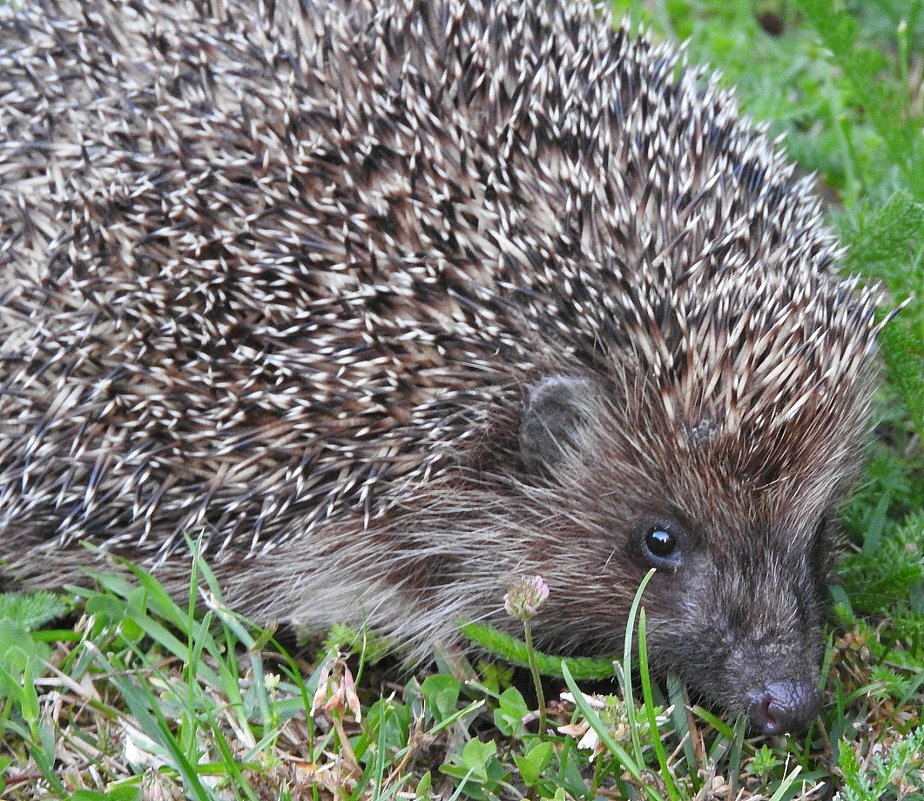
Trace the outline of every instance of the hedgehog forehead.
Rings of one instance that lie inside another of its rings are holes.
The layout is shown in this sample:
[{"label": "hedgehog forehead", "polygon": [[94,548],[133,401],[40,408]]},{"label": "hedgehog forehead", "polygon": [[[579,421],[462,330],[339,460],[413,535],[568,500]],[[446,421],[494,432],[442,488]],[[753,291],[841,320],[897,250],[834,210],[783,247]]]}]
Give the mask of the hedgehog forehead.
[{"label": "hedgehog forehead", "polygon": [[[821,444],[808,446],[797,453],[783,448],[772,452],[757,446],[748,436],[724,434],[719,426],[704,420],[698,426],[679,435],[662,430],[650,436],[635,431],[629,444],[618,434],[619,444],[592,455],[595,462],[589,478],[596,493],[600,487],[612,488],[614,517],[630,524],[675,521],[710,547],[728,548],[735,539],[746,543],[759,533],[762,537],[780,539],[798,549],[808,542],[820,518],[838,507],[845,488],[854,476],[858,451],[863,445],[862,430],[843,432],[844,438],[829,436]],[[690,448],[682,440],[695,441]],[[788,431],[778,442],[793,434]]]},{"label": "hedgehog forehead", "polygon": [[853,480],[868,433],[867,395],[863,392],[834,406],[818,403],[805,413],[785,421],[758,419],[730,432],[720,421],[707,417],[686,428],[676,437],[672,469],[664,485],[673,489],[675,505],[719,537],[737,531],[743,534],[759,530],[784,536],[808,535],[820,516],[837,506],[847,485]]}]

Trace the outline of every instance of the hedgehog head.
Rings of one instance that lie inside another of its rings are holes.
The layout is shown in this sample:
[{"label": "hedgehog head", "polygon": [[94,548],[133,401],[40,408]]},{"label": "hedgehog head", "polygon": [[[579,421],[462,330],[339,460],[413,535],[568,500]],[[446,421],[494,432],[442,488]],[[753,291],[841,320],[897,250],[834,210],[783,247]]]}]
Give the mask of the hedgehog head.
[{"label": "hedgehog head", "polygon": [[[613,647],[626,621],[613,612],[628,609],[632,590],[650,568],[658,569],[644,596],[652,664],[679,673],[702,698],[731,712],[748,712],[756,727],[770,733],[803,726],[816,715],[819,704],[817,686],[827,579],[835,551],[835,521],[843,496],[854,478],[868,429],[875,296],[815,270],[757,280],[736,276],[670,290],[659,305],[657,291],[628,299],[619,314],[633,347],[606,348],[592,369],[546,373],[527,386],[519,426],[519,446],[524,469],[556,489],[549,510],[559,503],[566,511],[546,518],[557,533],[548,535],[549,574],[561,579],[563,563],[573,564],[574,588],[553,587],[546,621],[582,619],[581,633],[563,624],[560,641]],[[613,587],[613,598],[580,589],[589,584]],[[575,596],[555,604],[556,591]]]}]

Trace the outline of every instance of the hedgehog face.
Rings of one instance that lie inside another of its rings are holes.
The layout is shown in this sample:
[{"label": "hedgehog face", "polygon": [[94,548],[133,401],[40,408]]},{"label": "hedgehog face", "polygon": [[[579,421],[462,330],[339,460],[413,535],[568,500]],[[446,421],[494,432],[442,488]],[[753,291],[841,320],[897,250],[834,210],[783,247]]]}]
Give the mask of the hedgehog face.
[{"label": "hedgehog face", "polygon": [[[802,442],[811,452],[780,449],[755,459],[753,441],[768,441],[768,431],[727,432],[712,421],[678,430],[664,418],[664,407],[650,397],[632,410],[628,401],[598,400],[605,387],[592,377],[547,376],[529,387],[519,433],[523,463],[550,476],[574,502],[573,516],[585,520],[579,547],[595,584],[594,565],[605,565],[603,584],[618,588],[609,604],[596,602],[583,606],[584,626],[590,638],[605,640],[599,629],[609,624],[619,635],[630,600],[623,591],[637,584],[650,567],[658,570],[645,594],[651,662],[658,671],[680,673],[696,696],[728,712],[747,713],[754,727],[767,733],[804,728],[818,712],[821,697],[817,689],[827,579],[835,546],[826,522],[834,512],[856,464],[855,449],[863,439],[863,409],[844,404],[839,414],[796,420],[782,433],[787,442]],[[647,417],[626,422],[624,413],[640,414],[643,407]],[[800,428],[813,431],[810,438],[795,436]],[[558,608],[549,614],[567,617],[570,611]]]}]

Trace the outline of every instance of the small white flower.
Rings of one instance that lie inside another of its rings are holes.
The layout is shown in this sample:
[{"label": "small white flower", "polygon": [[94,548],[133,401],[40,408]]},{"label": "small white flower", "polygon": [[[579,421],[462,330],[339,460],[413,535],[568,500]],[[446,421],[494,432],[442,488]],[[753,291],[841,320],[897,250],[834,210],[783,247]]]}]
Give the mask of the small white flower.
[{"label": "small white flower", "polygon": [[549,589],[541,576],[537,575],[531,578],[523,578],[514,583],[504,597],[504,608],[511,617],[524,621],[528,620],[535,616],[541,606],[549,596]]}]

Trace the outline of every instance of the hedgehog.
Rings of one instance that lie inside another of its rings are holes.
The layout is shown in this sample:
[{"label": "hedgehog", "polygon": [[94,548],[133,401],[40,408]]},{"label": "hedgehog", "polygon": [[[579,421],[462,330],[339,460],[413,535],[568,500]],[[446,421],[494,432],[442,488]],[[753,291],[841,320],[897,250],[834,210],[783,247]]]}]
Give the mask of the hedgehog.
[{"label": "hedgehog", "polygon": [[32,1],[0,22],[0,553],[5,586],[48,587],[84,580],[86,569],[115,554],[148,567],[174,593],[188,592],[191,540],[199,540],[230,605],[255,619],[320,629],[340,620],[382,632],[410,660],[439,649],[465,648],[457,624],[477,619],[516,632],[503,610],[503,593],[518,577],[541,575],[551,592],[534,621],[536,645],[555,653],[606,654],[620,649],[631,600],[644,574],[656,568],[645,595],[650,662],[657,673],[676,672],[698,698],[769,733],[802,729],[816,716],[827,581],[837,550],[837,516],[862,460],[875,377],[877,291],[837,274],[840,252],[810,182],[708,71],[689,66],[680,49],[618,24],[583,0],[378,0],[254,3],[243,0]]}]

